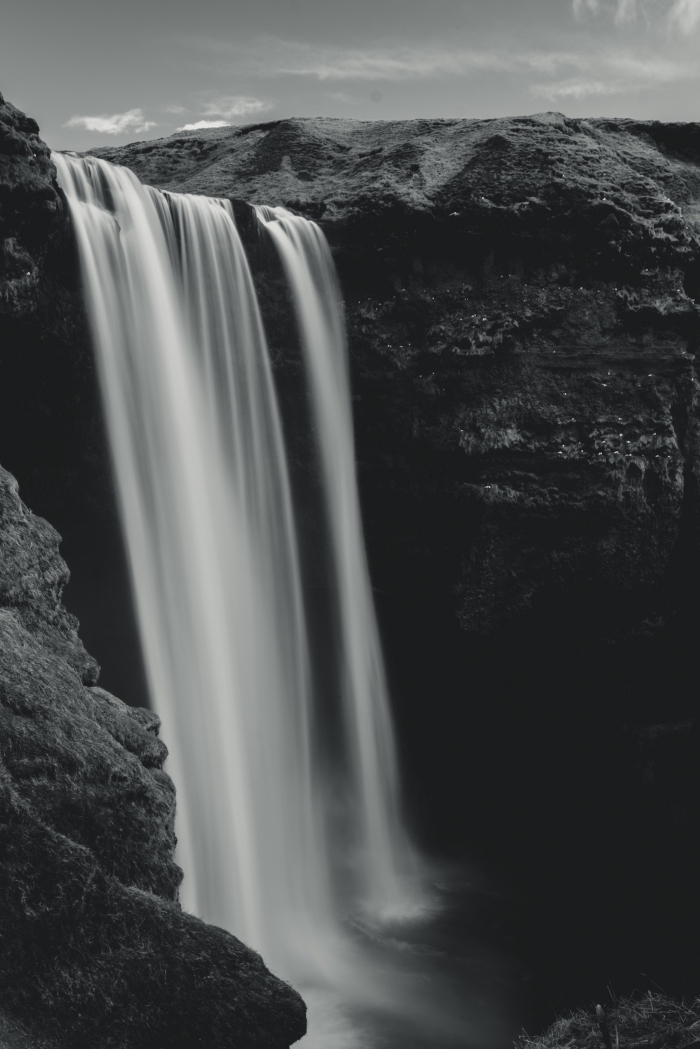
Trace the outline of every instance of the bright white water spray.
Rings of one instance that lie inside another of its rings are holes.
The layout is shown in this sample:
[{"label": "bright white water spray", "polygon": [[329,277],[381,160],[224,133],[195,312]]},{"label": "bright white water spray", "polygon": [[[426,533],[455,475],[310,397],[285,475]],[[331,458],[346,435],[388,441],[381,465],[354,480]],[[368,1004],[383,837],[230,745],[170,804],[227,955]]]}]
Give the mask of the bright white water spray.
[{"label": "bright white water spray", "polygon": [[[228,201],[164,193],[142,186],[131,172],[97,159],[56,154],[55,161],[76,228],[151,695],[170,750],[168,767],[178,790],[178,858],[185,872],[181,898],[184,906],[256,947],[273,969],[300,985],[346,985],[355,966],[340,922],[349,905],[335,881],[338,865],[330,805],[326,805],[322,743],[314,704],[298,549],[281,424],[261,320],[247,262]],[[351,794],[356,802],[355,880],[364,909],[376,918],[405,915],[411,910],[412,859],[399,816],[397,770],[384,674],[360,524],[342,310],[332,261],[319,227],[280,211],[258,211],[280,252],[293,293],[304,346],[331,534],[340,634],[341,678]]]},{"label": "bright white water spray", "polygon": [[365,551],[355,467],[354,440],[343,307],[335,268],[325,236],[316,224],[280,208],[256,206],[259,221],[269,233],[277,249],[293,296],[308,375],[330,527],[340,628],[341,691],[344,720],[349,741],[351,774],[357,803],[359,862],[364,907],[368,914],[381,919],[404,918],[423,905],[412,886],[414,859],[402,826],[399,810],[399,785],[386,679]]}]

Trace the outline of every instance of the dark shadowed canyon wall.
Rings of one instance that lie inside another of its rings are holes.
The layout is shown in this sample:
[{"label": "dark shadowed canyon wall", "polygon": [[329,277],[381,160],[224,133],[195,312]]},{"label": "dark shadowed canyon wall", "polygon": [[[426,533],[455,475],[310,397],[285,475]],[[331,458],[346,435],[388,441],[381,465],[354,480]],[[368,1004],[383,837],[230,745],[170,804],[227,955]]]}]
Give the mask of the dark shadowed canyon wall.
[{"label": "dark shadowed canyon wall", "polygon": [[20,479],[23,498],[33,511],[49,519],[62,535],[64,557],[81,567],[65,591],[68,605],[81,620],[83,640],[102,663],[104,685],[138,705],[147,702],[113,490],[99,398],[81,290],[77,255],[65,204],[54,181],[55,174],[47,146],[39,138],[36,123],[6,104],[0,114],[0,244],[0,426],[2,434],[0,462]]},{"label": "dark shadowed canyon wall", "polygon": [[[319,222],[331,242],[343,285],[349,330],[359,468],[370,560],[391,677],[411,817],[420,842],[435,854],[479,860],[508,891],[491,934],[522,955],[525,974],[558,1004],[600,994],[610,980],[620,993],[656,981],[672,993],[697,992],[699,790],[697,721],[700,419],[696,354],[700,333],[700,126],[542,116],[504,120],[383,122],[297,120],[189,133],[94,153],[132,168],[143,181],[166,189],[230,197],[253,262],[275,362],[299,490],[313,489],[301,409],[305,397],[291,310],[275,261],[253,226],[248,203],[282,204]],[[8,256],[3,287],[14,289],[3,316],[1,461],[18,475],[26,501],[75,539],[70,564],[81,565],[81,528],[94,521],[94,558],[115,588],[84,598],[86,612],[128,620],[114,505],[69,227],[45,156],[39,153],[42,176],[18,176],[26,196],[13,211],[1,200]],[[313,520],[301,499],[299,509],[309,549],[313,549]],[[111,649],[105,622],[87,647]],[[133,663],[132,635],[114,643]]]}]

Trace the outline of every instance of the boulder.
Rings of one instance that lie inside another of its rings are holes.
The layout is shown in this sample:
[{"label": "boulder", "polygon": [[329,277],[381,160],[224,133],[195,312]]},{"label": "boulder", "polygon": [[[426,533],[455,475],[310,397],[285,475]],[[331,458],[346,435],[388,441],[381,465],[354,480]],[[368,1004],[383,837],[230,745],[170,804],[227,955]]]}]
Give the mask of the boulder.
[{"label": "boulder", "polygon": [[58,533],[21,503],[13,477],[0,469],[0,974],[0,1008],[66,1047],[253,1047],[285,1048],[305,1033],[304,1007],[297,993],[267,971],[260,957],[229,934],[183,912],[176,901],[181,872],[173,860],[175,790],[162,766],[168,751],[158,737],[159,718],[149,710],[131,708],[94,684],[98,669],[77,638],[77,624],[60,603],[67,570],[58,553]]}]

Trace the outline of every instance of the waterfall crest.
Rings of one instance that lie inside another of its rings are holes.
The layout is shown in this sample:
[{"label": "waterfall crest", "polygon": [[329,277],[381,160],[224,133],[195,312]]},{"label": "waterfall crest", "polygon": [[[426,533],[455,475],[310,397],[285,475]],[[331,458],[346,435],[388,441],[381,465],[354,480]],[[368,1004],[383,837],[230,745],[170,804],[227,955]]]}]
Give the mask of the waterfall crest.
[{"label": "waterfall crest", "polygon": [[[150,691],[170,750],[168,768],[177,786],[178,859],[184,871],[181,899],[185,907],[258,948],[272,968],[296,982],[343,982],[342,915],[351,905],[337,884],[332,815],[326,801],[293,504],[278,404],[256,295],[229,201],[166,193],[142,186],[131,172],[95,158],[56,154],[54,160],[71,209],[80,253]],[[343,704],[357,821],[357,877],[364,906],[377,917],[406,913],[410,852],[399,817],[397,769],[382,661],[360,524],[342,311],[332,260],[319,227],[280,211],[258,210],[284,261],[300,324],[326,496],[341,633]]]}]

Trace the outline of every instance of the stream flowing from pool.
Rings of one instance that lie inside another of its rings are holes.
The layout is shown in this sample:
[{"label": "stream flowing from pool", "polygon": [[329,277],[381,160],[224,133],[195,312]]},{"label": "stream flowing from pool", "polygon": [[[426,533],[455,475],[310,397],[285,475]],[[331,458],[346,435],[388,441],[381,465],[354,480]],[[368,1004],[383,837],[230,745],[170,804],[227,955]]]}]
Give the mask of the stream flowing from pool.
[{"label": "stream flowing from pool", "polygon": [[[69,202],[78,245],[151,698],[170,752],[167,767],[177,787],[177,858],[185,873],[180,898],[184,908],[230,931],[259,951],[271,969],[298,987],[309,1004],[308,1049],[353,1049],[360,1046],[498,1045],[497,1024],[484,1003],[466,1002],[440,961],[447,954],[417,933],[434,919],[436,895],[403,826],[395,741],[361,526],[342,302],[330,250],[319,227],[280,208],[256,208],[259,230],[277,250],[294,304],[309,393],[310,425],[315,433],[330,577],[337,698],[319,697],[292,487],[276,390],[255,288],[230,201],[159,191],[142,185],[131,171],[93,157],[54,154],[59,180]],[[331,707],[336,711],[332,753],[323,721]]]}]

